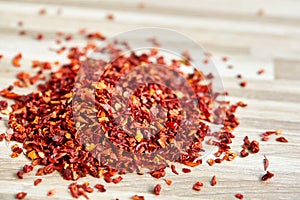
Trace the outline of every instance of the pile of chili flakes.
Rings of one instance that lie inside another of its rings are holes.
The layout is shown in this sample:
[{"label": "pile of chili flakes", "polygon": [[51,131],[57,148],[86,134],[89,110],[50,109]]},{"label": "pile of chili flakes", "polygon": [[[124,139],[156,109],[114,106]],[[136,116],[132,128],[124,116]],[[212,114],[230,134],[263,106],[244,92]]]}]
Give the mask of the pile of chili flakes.
[{"label": "pile of chili flakes", "polygon": [[[212,74],[204,75],[201,71],[195,70],[190,75],[180,70],[182,65],[190,66],[188,60],[173,60],[168,64],[155,48],[141,54],[137,54],[133,51],[128,55],[124,55],[121,50],[117,48],[115,43],[99,50],[91,41],[84,48],[74,47],[69,50],[68,56],[70,63],[61,66],[59,70],[51,73],[49,78],[44,84],[38,84],[37,90],[26,95],[16,94],[11,86],[0,91],[1,96],[15,101],[9,114],[9,129],[6,135],[2,134],[0,138],[19,142],[23,145],[21,149],[17,144],[12,147],[12,157],[17,157],[23,152],[31,161],[31,165],[26,165],[17,174],[19,178],[23,178],[23,174],[32,171],[34,167],[39,167],[36,176],[45,175],[57,171],[67,180],[77,180],[82,177],[89,175],[99,178],[103,177],[106,182],[119,183],[123,178],[118,175],[135,172],[143,174],[142,169],[148,169],[150,174],[157,179],[166,176],[165,168],[170,167],[173,173],[178,174],[173,163],[179,163],[191,167],[202,165],[201,152],[205,151],[203,143],[219,148],[213,155],[217,158],[206,160],[209,165],[232,160],[239,155],[231,150],[230,145],[234,136],[233,131],[239,125],[239,121],[235,115],[236,108],[248,106],[242,102],[235,104],[225,101],[218,100],[218,97],[228,95],[212,91],[213,78]],[[178,91],[173,91],[159,84],[146,84],[136,90],[132,89],[129,103],[123,99],[124,94],[118,94],[116,88],[119,80],[128,73],[130,76],[125,80],[136,81],[137,74],[142,74],[147,78],[159,77],[159,74],[168,74],[176,80],[180,77],[187,81],[192,89],[184,88],[184,96]],[[35,83],[39,80],[45,80],[42,70],[51,69],[48,62],[42,63],[36,61],[34,65],[42,68],[33,78],[26,72],[17,74],[19,81],[14,86],[25,87]],[[132,124],[139,126],[149,126],[151,122],[150,118],[152,105],[161,105],[157,113],[163,120],[155,122],[154,132],[159,130],[158,134],[154,134],[150,131],[143,132]],[[73,182],[69,187],[71,195],[75,198],[82,196],[88,198],[87,193],[94,192],[87,182],[81,186]],[[88,50],[106,51],[110,52],[113,62],[107,63],[101,60],[87,59]],[[250,153],[257,153],[259,149],[259,142],[250,140],[246,136],[240,156],[245,157]],[[127,121],[119,121],[115,114],[119,110],[127,108],[130,112]],[[220,131],[211,131],[209,124],[217,124],[222,126]],[[158,71],[152,71],[147,65],[155,65],[164,66]],[[201,190],[203,183],[197,182],[192,188],[197,191]],[[101,192],[106,192],[104,185],[98,184],[94,187]],[[23,57],[19,53],[13,61],[19,68],[19,60]],[[159,195],[161,191],[161,185],[155,185],[154,194]],[[191,104],[182,105],[191,100],[197,100],[196,108]],[[15,197],[21,199],[26,197],[26,193],[22,192]],[[5,101],[1,101],[0,109],[6,109],[7,105]],[[271,178],[273,174],[269,172],[262,179],[266,180]],[[78,76],[82,70],[86,70],[83,77],[78,80]],[[74,109],[79,110],[79,115],[74,118]],[[144,197],[135,195],[132,199],[144,199]],[[217,184],[215,175],[211,185]],[[101,71],[103,75],[99,78],[97,71]],[[55,191],[50,191],[49,196],[55,195]],[[80,84],[80,90],[76,90],[76,84]],[[171,186],[172,180],[164,180]],[[190,173],[189,169],[183,170],[184,173]],[[214,138],[205,141],[206,136]],[[94,98],[95,104],[88,103]],[[237,198],[242,198],[240,194],[236,194]],[[93,97],[89,96],[91,88]],[[96,110],[90,107],[95,106]]]}]

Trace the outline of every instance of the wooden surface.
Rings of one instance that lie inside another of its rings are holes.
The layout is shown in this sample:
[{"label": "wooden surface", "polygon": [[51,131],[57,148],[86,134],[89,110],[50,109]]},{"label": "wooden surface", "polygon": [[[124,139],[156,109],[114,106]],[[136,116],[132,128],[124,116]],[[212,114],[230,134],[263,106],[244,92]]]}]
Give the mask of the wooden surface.
[{"label": "wooden surface", "polygon": [[[91,31],[98,30],[109,36],[138,27],[151,26],[171,28],[192,38],[212,53],[226,89],[230,94],[230,100],[235,101],[242,100],[249,104],[248,108],[237,111],[242,125],[237,129],[233,150],[239,151],[244,136],[259,140],[259,134],[267,130],[281,129],[290,143],[284,144],[275,142],[273,136],[269,142],[261,142],[261,151],[244,159],[237,158],[232,162],[227,162],[210,167],[206,163],[195,169],[190,174],[174,175],[168,170],[167,178],[173,180],[174,184],[168,187],[162,180],[156,180],[148,175],[140,176],[132,174],[124,176],[124,180],[118,185],[106,184],[107,193],[94,193],[90,195],[91,199],[128,199],[135,194],[143,195],[148,199],[234,199],[234,193],[243,193],[246,199],[300,199],[300,141],[299,137],[300,123],[300,11],[300,2],[295,0],[219,0],[199,0],[184,1],[174,0],[170,1],[154,0],[144,1],[145,9],[139,9],[138,5],[141,1],[132,0],[128,1],[115,0],[79,1],[49,1],[28,0],[22,1],[8,0],[0,2],[0,52],[4,57],[0,62],[0,88],[6,87],[14,78],[15,73],[24,69],[31,70],[29,66],[31,60],[35,59],[46,60],[64,60],[48,50],[49,46],[54,46],[56,32],[77,33],[80,28],[86,28]],[[22,180],[18,179],[15,174],[28,160],[23,156],[11,160],[9,146],[3,141],[0,145],[0,199],[13,199],[15,194],[20,191],[28,191],[28,199],[72,199],[67,189],[69,181],[65,181],[56,173],[43,178],[43,182],[37,187],[33,187],[33,182],[36,177],[31,173]],[[275,177],[267,182],[259,182],[260,177],[265,173],[263,169],[263,154],[268,156],[270,163],[270,171],[275,173]],[[11,58],[19,52],[23,53],[22,67],[18,69],[11,66]],[[157,197],[152,194],[153,185],[161,183],[163,187],[162,195]],[[239,72],[248,82],[247,88],[239,88],[239,81],[235,77]],[[195,181],[202,181],[205,185],[201,192],[196,192],[191,189]],[[88,181],[92,184],[104,182],[88,176],[78,182]],[[217,176],[218,183],[214,188],[208,184],[213,174]],[[5,123],[8,117],[3,115],[4,119],[0,123],[0,132],[4,132],[6,128]],[[44,41],[38,42],[34,38],[38,32],[44,33]],[[51,189],[57,189],[57,194],[52,197],[46,197],[47,192]],[[115,14],[115,21],[109,21],[104,17],[109,13]],[[43,16],[39,16],[38,11],[42,8],[47,8],[47,13]],[[256,75],[257,70],[263,68],[267,72],[260,76]],[[228,56],[229,60],[227,64],[221,62],[221,56]],[[17,31],[25,29],[28,34],[20,37]],[[24,23],[24,27],[20,28],[17,24],[21,19]],[[230,70],[226,67],[231,63],[235,68]],[[56,14],[61,7],[62,15]],[[259,12],[264,14],[259,17]]]}]

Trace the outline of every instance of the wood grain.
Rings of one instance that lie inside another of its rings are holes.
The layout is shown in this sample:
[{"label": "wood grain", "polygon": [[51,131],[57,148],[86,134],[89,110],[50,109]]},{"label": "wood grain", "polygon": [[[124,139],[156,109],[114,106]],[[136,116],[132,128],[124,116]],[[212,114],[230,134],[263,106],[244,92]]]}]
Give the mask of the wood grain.
[{"label": "wood grain", "polygon": [[[145,9],[138,8],[139,0],[124,1],[120,0],[91,0],[87,1],[79,0],[45,1],[31,0],[7,0],[0,2],[0,52],[4,57],[0,62],[0,88],[7,87],[14,79],[15,73],[24,70],[33,71],[29,66],[32,59],[65,61],[64,57],[49,51],[49,47],[55,47],[56,32],[77,33],[80,28],[86,28],[91,31],[98,30],[109,36],[135,28],[148,26],[171,28],[192,38],[213,54],[212,59],[221,75],[224,87],[230,94],[229,100],[236,101],[242,100],[248,103],[249,107],[238,111],[241,123],[240,127],[236,130],[236,137],[232,146],[234,151],[239,151],[244,136],[259,140],[259,134],[267,130],[281,129],[290,143],[284,144],[276,142],[274,137],[268,142],[261,142],[261,152],[244,159],[238,158],[233,161],[210,167],[206,164],[194,169],[191,174],[174,175],[168,170],[167,178],[173,180],[174,184],[168,187],[162,180],[156,180],[148,175],[142,176],[131,174],[124,176],[124,180],[119,185],[107,184],[107,193],[94,193],[90,195],[91,199],[128,199],[135,194],[143,195],[148,199],[234,199],[234,193],[243,193],[246,199],[298,199],[300,195],[300,141],[299,137],[300,123],[300,70],[300,2],[293,0],[221,0],[192,0],[188,2],[179,0],[167,1],[156,0],[144,1]],[[37,188],[32,185],[36,178],[32,172],[20,181],[15,174],[28,161],[24,156],[14,159],[10,158],[9,144],[0,142],[0,199],[13,199],[15,194],[20,191],[28,192],[28,199],[72,199],[67,189],[69,182],[64,180],[56,173],[43,177],[43,181]],[[263,154],[271,161],[269,170],[276,175],[271,181],[264,183],[258,181],[263,174]],[[11,66],[11,58],[19,52],[23,52],[22,68],[18,69]],[[196,180],[204,182],[205,186],[201,192],[196,192],[191,189]],[[153,186],[159,182],[164,187],[159,197],[152,194]],[[239,80],[234,77],[240,73],[248,83],[248,88],[239,88]],[[78,182],[88,181],[92,184],[103,183],[102,179],[87,177]],[[4,119],[0,121],[0,132],[4,132],[6,128],[7,116],[1,115]],[[218,183],[214,188],[208,184],[213,174],[217,176]],[[58,191],[54,197],[46,197],[47,192],[54,187]],[[44,34],[44,40],[40,43],[33,38],[40,32]],[[83,39],[77,35],[71,44],[84,44]],[[109,13],[115,14],[115,21],[109,21],[104,17]],[[39,17],[38,12],[42,7],[47,9],[46,15]],[[25,94],[33,88],[15,89]],[[265,69],[266,73],[260,76],[256,74],[259,69]],[[221,62],[222,56],[229,56],[228,63]],[[18,32],[24,29],[28,33],[24,36],[19,36]],[[17,26],[19,20],[24,22],[23,29]],[[56,15],[59,8],[63,9],[61,15]],[[260,10],[264,12],[262,16],[256,15]],[[227,68],[229,64],[235,66],[231,70]]]}]

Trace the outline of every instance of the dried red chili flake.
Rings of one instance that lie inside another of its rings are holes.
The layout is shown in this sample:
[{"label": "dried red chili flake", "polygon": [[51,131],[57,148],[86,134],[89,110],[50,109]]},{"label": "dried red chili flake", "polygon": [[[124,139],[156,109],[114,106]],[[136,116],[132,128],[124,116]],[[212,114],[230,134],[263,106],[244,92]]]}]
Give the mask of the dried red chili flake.
[{"label": "dried red chili flake", "polygon": [[43,38],[43,34],[39,33],[38,35],[37,33],[36,39],[38,40],[42,40]]},{"label": "dried red chili flake", "polygon": [[20,32],[19,30],[19,35],[25,35],[26,33],[26,31],[25,30],[21,30]]},{"label": "dried red chili flake", "polygon": [[246,157],[250,154],[244,149],[242,151],[241,149],[240,156],[242,157]]},{"label": "dried red chili flake", "polygon": [[2,56],[4,55],[0,54],[0,60],[4,57]]},{"label": "dried red chili flake", "polygon": [[207,162],[209,166],[213,166],[215,164],[215,160],[213,159],[208,159]]},{"label": "dried red chili flake", "polygon": [[235,197],[238,199],[243,199],[244,197],[244,195],[240,193],[236,193],[238,194],[235,194]]},{"label": "dried red chili flake", "polygon": [[209,62],[209,60],[208,59],[204,59],[203,62],[204,64],[208,64]]},{"label": "dried red chili flake", "polygon": [[51,189],[47,194],[47,196],[54,196],[56,194],[56,190],[55,189]]},{"label": "dried red chili flake", "polygon": [[222,60],[223,62],[227,62],[228,61],[228,57],[224,56],[223,55]]},{"label": "dried red chili flake", "polygon": [[45,15],[46,13],[46,9],[44,8],[39,10],[39,15]]},{"label": "dried red chili flake", "polygon": [[25,192],[20,192],[16,194],[16,199],[24,199],[27,195],[27,193]]},{"label": "dried red chili flake", "polygon": [[248,148],[251,153],[258,153],[260,149],[259,147],[259,143],[255,140],[254,140],[250,143],[250,147]]},{"label": "dried red chili flake", "polygon": [[154,187],[153,191],[155,195],[160,195],[161,190],[162,188],[160,184],[158,184]]},{"label": "dried red chili flake", "polygon": [[67,41],[69,41],[73,39],[73,36],[70,34],[66,36],[65,39]]},{"label": "dried red chili flake", "polygon": [[268,171],[267,172],[266,174],[262,176],[261,180],[264,181],[266,181],[270,179],[274,176],[274,174]]},{"label": "dried red chili flake", "polygon": [[166,175],[165,168],[166,167],[161,167],[157,169],[150,172],[150,175],[153,177],[158,179],[165,176]]},{"label": "dried red chili flake", "polygon": [[145,197],[143,196],[134,195],[133,197],[132,195],[132,200],[145,200]]},{"label": "dried red chili flake", "polygon": [[165,181],[167,185],[172,185],[172,180],[164,179],[164,181]]},{"label": "dried red chili flake", "polygon": [[248,82],[244,81],[240,83],[241,88],[242,87],[246,87],[247,85],[247,83]]},{"label": "dried red chili flake", "polygon": [[233,65],[228,65],[227,68],[229,69],[233,69],[234,68]]},{"label": "dried red chili flake", "polygon": [[99,192],[106,192],[106,190],[104,186],[105,185],[100,184],[96,184],[94,187],[97,189],[98,189]]},{"label": "dried red chili flake", "polygon": [[277,143],[278,142],[287,143],[288,141],[285,137],[281,136],[283,137],[276,138]]},{"label": "dried red chili flake", "polygon": [[239,74],[235,76],[239,79],[242,79],[242,75],[240,74]]},{"label": "dried red chili flake", "polygon": [[90,33],[85,36],[89,39],[94,39],[105,40],[106,38],[105,37],[102,33],[98,32],[93,32],[95,33]]},{"label": "dried red chili flake", "polygon": [[201,190],[201,186],[202,188],[204,184],[201,182],[197,182],[193,185],[193,189],[196,191],[200,191]]},{"label": "dried red chili flake", "polygon": [[35,68],[40,68],[42,70],[48,70],[52,69],[52,66],[50,62],[46,62],[35,60],[33,60],[32,63],[32,67]]},{"label": "dried red chili flake", "polygon": [[122,181],[123,178],[120,176],[116,178],[111,179],[113,180],[111,181],[116,184],[117,184]]},{"label": "dried red chili flake", "polygon": [[23,171],[24,173],[28,173],[32,171],[33,170],[33,166],[31,165],[24,165],[23,167]]},{"label": "dried red chili flake", "polygon": [[19,53],[15,56],[14,57],[12,60],[12,64],[16,67],[20,67],[21,66],[20,61],[22,59],[22,55],[23,54]]},{"label": "dried red chili flake", "polygon": [[264,141],[268,141],[269,139],[269,137],[262,137],[262,139],[260,140]]},{"label": "dried red chili flake", "polygon": [[269,161],[265,155],[264,157],[264,170],[266,171],[269,165]]},{"label": "dried red chili flake", "polygon": [[261,69],[257,71],[257,74],[260,75],[266,72],[265,71],[264,69]]},{"label": "dried red chili flake", "polygon": [[215,186],[217,183],[216,176],[213,176],[211,182],[211,186]]},{"label": "dried red chili flake", "polygon": [[24,172],[23,171],[19,171],[15,174],[21,179],[25,178],[23,176]]},{"label": "dried red chili flake", "polygon": [[115,18],[113,14],[107,14],[106,17],[106,19],[110,20],[114,20],[114,18]]},{"label": "dried red chili flake", "polygon": [[36,179],[34,182],[34,186],[35,186],[39,185],[42,181],[42,179],[40,178]]},{"label": "dried red chili flake", "polygon": [[172,172],[177,175],[179,174],[176,170],[175,165],[172,164],[171,167]]},{"label": "dried red chili flake", "polygon": [[0,134],[0,142],[2,142],[5,138],[6,134],[5,136],[5,133],[1,133],[3,134]]},{"label": "dried red chili flake", "polygon": [[0,111],[7,109],[8,105],[8,102],[5,100],[0,100]]},{"label": "dried red chili flake", "polygon": [[190,173],[191,171],[191,169],[186,168],[182,168],[182,172],[185,173]]}]

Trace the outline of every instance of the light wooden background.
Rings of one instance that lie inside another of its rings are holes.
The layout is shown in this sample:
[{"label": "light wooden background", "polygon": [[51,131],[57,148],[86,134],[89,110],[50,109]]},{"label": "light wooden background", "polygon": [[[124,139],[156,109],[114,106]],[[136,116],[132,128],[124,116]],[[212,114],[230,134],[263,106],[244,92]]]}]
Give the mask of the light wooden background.
[{"label": "light wooden background", "polygon": [[[128,199],[135,194],[143,195],[148,199],[234,199],[234,194],[239,192],[244,194],[246,199],[300,199],[300,141],[299,137],[300,119],[300,1],[294,0],[200,0],[180,1],[144,0],[144,9],[137,8],[141,1],[132,0],[128,1],[116,0],[73,1],[65,0],[55,2],[50,0],[26,0],[22,1],[9,0],[0,2],[0,52],[4,57],[0,62],[0,88],[6,87],[14,78],[15,73],[24,69],[31,70],[29,66],[31,60],[35,59],[46,60],[64,60],[48,50],[49,46],[55,47],[54,39],[57,31],[68,33],[77,33],[80,28],[86,28],[91,31],[98,30],[108,36],[139,27],[150,26],[172,28],[193,38],[213,54],[213,59],[217,65],[222,77],[225,88],[230,92],[232,101],[242,100],[249,104],[248,108],[239,110],[241,125],[236,131],[237,137],[233,145],[233,150],[239,151],[244,135],[249,135],[250,139],[260,139],[259,134],[267,130],[282,129],[289,143],[285,144],[279,143],[272,137],[270,141],[265,143],[261,142],[261,152],[244,159],[238,158],[233,161],[209,167],[206,163],[197,168],[190,174],[174,175],[168,170],[167,178],[173,180],[173,186],[168,186],[161,180],[156,180],[148,175],[140,176],[132,174],[125,176],[123,181],[119,185],[105,184],[108,192],[104,193],[95,192],[89,196],[93,199]],[[70,182],[64,180],[56,173],[43,178],[43,182],[37,187],[33,187],[33,182],[36,177],[31,173],[22,180],[17,179],[15,174],[27,161],[25,157],[11,159],[8,143],[2,142],[0,146],[0,199],[13,199],[15,194],[20,191],[28,191],[28,199],[72,199],[67,189]],[[270,161],[270,171],[275,173],[275,177],[267,183],[258,181],[263,174],[263,155],[267,155]],[[23,53],[22,67],[18,69],[11,66],[11,58],[19,52]],[[240,72],[249,83],[247,88],[240,88],[235,77]],[[163,187],[161,196],[157,197],[152,194],[153,185],[161,183]],[[191,189],[195,181],[202,181],[205,185],[201,192],[196,192]],[[88,176],[78,182],[88,181],[92,184],[104,182]],[[217,175],[218,183],[214,188],[209,185],[209,181],[213,175]],[[38,32],[43,32],[45,38],[41,43],[33,39]],[[4,132],[6,128],[5,123],[7,116],[1,115],[5,118],[0,123],[0,132]],[[47,192],[51,189],[57,189],[57,194],[52,197],[46,197]],[[104,17],[109,13],[115,14],[115,21],[109,21]],[[47,13],[43,16],[39,16],[38,11],[43,8],[47,8]],[[256,75],[257,70],[263,68],[267,72],[260,76]],[[27,31],[27,36],[19,36],[18,32],[23,29]],[[228,63],[221,62],[221,56],[229,56]],[[21,19],[24,23],[24,27],[20,28],[17,24]],[[235,67],[231,70],[227,69],[227,63]],[[61,15],[57,15],[58,8],[62,11]],[[75,38],[78,43],[83,41],[79,38]],[[264,13],[260,17],[257,13]],[[28,90],[17,90],[25,92]]]}]

